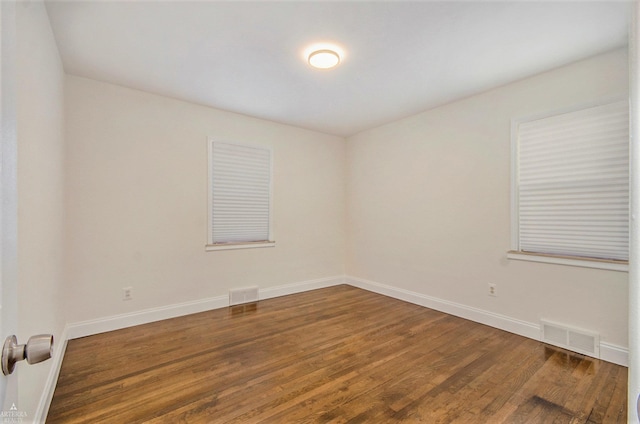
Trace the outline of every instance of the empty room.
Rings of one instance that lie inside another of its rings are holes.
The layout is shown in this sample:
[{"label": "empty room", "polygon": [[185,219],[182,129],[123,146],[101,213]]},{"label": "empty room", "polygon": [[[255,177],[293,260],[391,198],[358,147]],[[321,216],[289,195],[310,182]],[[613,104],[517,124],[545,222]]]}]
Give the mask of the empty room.
[{"label": "empty room", "polygon": [[3,334],[0,421],[47,423],[294,423],[298,422],[433,423],[637,423],[640,388],[640,280],[638,276],[638,147],[638,10],[634,2],[405,1],[5,1],[0,2],[2,173],[0,324]]}]

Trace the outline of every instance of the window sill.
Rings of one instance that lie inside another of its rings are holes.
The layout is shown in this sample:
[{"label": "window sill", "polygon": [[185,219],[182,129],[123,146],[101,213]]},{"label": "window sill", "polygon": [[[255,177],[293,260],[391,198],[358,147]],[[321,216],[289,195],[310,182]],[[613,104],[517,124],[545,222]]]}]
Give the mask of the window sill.
[{"label": "window sill", "polygon": [[263,241],[259,242],[253,242],[231,243],[209,244],[205,245],[205,251],[229,250],[240,249],[262,248],[271,247],[275,247],[275,241]]},{"label": "window sill", "polygon": [[628,272],[628,261],[590,259],[578,257],[555,255],[550,255],[517,251],[507,251],[507,258],[510,259],[537,262],[582,267],[601,269],[624,272]]}]

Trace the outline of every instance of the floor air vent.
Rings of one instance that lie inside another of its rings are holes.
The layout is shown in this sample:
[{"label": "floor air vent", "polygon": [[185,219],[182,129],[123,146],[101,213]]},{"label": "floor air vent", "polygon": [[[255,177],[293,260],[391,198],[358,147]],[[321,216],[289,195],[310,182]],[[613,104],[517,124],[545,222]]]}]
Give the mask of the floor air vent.
[{"label": "floor air vent", "polygon": [[258,291],[258,286],[244,288],[232,289],[229,292],[229,304],[230,306],[242,304],[252,302],[256,302],[259,300]]},{"label": "floor air vent", "polygon": [[599,358],[599,335],[596,333],[569,327],[564,325],[542,320],[541,321],[542,341],[556,346],[594,357]]}]

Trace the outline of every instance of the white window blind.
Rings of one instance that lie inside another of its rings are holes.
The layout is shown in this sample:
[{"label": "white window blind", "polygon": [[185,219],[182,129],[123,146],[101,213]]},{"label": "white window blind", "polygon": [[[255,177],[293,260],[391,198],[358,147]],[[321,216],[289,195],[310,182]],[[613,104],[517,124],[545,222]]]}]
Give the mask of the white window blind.
[{"label": "white window blind", "polygon": [[517,175],[518,251],[617,260],[628,260],[629,234],[629,137],[628,103],[624,101],[530,121],[519,123],[517,129]]},{"label": "white window blind", "polygon": [[269,241],[270,232],[271,190],[271,153],[270,149],[211,141],[210,150],[210,244],[239,243]]}]

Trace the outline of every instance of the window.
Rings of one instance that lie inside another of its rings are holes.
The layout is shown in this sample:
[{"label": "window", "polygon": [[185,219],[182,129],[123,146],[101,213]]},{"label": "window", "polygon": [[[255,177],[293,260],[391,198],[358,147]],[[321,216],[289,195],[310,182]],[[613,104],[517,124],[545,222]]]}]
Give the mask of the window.
[{"label": "window", "polygon": [[209,139],[209,230],[207,250],[265,247],[273,246],[271,218],[272,203],[271,198],[271,188],[272,160],[271,149],[216,141]]},{"label": "window", "polygon": [[[570,260],[582,259],[621,264],[628,261],[629,237],[629,134],[628,103],[623,101],[530,120],[515,121],[513,126],[514,160],[512,222],[513,227],[512,254],[534,254],[551,257],[564,257]],[[617,268],[604,266],[573,263],[578,265],[612,269]],[[515,259],[528,259],[511,255]],[[546,262],[556,262],[552,260],[540,260]]]}]

